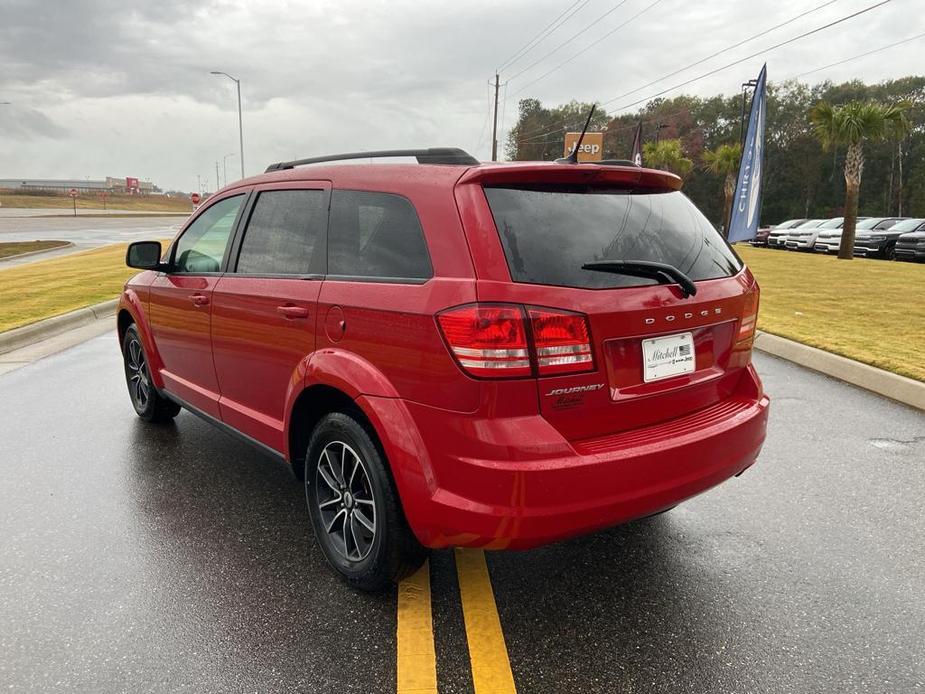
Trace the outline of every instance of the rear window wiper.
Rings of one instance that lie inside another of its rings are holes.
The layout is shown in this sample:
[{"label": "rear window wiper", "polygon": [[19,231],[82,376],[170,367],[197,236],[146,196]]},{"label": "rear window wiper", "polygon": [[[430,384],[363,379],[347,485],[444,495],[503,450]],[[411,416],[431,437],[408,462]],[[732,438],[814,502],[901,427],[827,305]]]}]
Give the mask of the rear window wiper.
[{"label": "rear window wiper", "polygon": [[697,291],[696,286],[690,277],[674,266],[666,263],[636,260],[608,260],[606,261],[594,261],[583,264],[582,269],[586,270],[655,279],[664,284],[678,284],[685,298],[695,295]]}]

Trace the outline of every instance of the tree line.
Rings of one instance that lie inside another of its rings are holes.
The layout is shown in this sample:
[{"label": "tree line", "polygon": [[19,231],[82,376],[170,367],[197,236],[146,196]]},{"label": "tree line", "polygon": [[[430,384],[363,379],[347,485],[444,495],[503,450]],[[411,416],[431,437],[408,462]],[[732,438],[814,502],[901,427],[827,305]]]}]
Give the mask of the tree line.
[{"label": "tree line", "polygon": [[[864,146],[863,177],[857,194],[858,214],[866,216],[925,216],[925,77],[912,76],[870,85],[857,80],[839,84],[825,82],[812,86],[796,81],[769,83],[766,114],[765,169],[761,216],[762,224],[773,224],[790,218],[842,216],[846,205],[845,160],[852,148],[836,141],[823,144],[809,114],[822,103],[837,107],[855,103],[906,104],[905,117],[909,123],[900,136],[867,142]],[[612,116],[598,108],[588,129],[604,131],[604,158],[630,159],[636,125],[642,121],[645,165],[656,160],[685,177],[684,190],[716,225],[724,225],[731,166],[737,166],[743,104],[741,95],[704,98],[684,94],[670,99],[654,99],[636,112]],[[564,133],[581,128],[591,105],[575,101],[547,108],[539,100],[529,98],[519,101],[518,119],[505,142],[505,155],[511,160],[551,160],[563,155]]]}]

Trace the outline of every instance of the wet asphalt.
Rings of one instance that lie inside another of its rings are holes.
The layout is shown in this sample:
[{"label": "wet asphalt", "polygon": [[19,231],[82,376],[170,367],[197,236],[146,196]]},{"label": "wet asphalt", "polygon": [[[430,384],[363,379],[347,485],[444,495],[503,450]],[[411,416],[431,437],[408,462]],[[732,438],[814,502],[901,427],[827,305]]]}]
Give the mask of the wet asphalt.
[{"label": "wet asphalt", "polygon": [[143,216],[121,217],[61,216],[61,210],[45,210],[50,216],[39,216],[32,214],[9,215],[14,212],[34,212],[30,210],[5,210],[0,207],[0,242],[9,242],[43,240],[59,240],[71,242],[73,246],[25,257],[0,260],[0,269],[74,253],[110,244],[144,240],[157,240],[173,237],[187,216]]},{"label": "wet asphalt", "polygon": [[[107,335],[0,377],[0,688],[15,691],[224,691],[391,692],[395,686],[395,591],[375,597],[350,591],[328,572],[311,535],[300,486],[284,467],[185,412],[167,426],[147,426],[135,418],[125,391],[115,338]],[[659,517],[529,552],[490,554],[488,562],[514,676],[520,692],[913,692],[925,687],[925,415],[765,355],[755,358],[773,402],[768,443],[758,464],[742,476]],[[432,559],[433,608],[440,692],[469,692],[472,686],[452,554],[439,551]]]}]

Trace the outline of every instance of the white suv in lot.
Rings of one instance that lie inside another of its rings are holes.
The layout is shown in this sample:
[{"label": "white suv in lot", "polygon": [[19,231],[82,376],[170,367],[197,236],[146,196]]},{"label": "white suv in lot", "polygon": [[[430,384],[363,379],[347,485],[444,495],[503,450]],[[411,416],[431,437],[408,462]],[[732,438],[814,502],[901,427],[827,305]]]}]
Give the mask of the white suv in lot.
[{"label": "white suv in lot", "polygon": [[[827,253],[838,253],[841,241],[842,227],[837,229],[820,231],[813,247],[815,251]],[[887,229],[902,219],[900,218],[889,218],[872,217],[868,218],[860,218],[856,226],[856,235],[863,235],[864,232]]]},{"label": "white suv in lot", "polygon": [[815,228],[829,220],[823,219],[812,219],[806,221],[798,226],[791,229],[774,229],[769,233],[768,240],[768,246],[774,248],[786,248],[786,242],[790,235],[796,232]]},{"label": "white suv in lot", "polygon": [[784,244],[788,250],[796,250],[813,251],[817,236],[823,231],[843,228],[844,217],[835,217],[815,227],[798,227],[794,229],[785,237]]}]

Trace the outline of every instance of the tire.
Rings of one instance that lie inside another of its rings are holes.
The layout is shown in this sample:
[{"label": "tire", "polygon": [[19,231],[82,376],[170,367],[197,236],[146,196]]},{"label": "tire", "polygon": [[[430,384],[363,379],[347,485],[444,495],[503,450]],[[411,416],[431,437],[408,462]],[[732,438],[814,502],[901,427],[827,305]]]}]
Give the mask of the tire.
[{"label": "tire", "polygon": [[180,411],[180,406],[161,395],[151,381],[147,358],[136,327],[133,323],[127,329],[123,340],[122,347],[125,376],[131,401],[138,416],[148,422],[164,422],[172,420]]},{"label": "tire", "polygon": [[428,555],[411,532],[404,517],[386,462],[365,427],[347,413],[335,412],[323,417],[313,431],[306,454],[305,475],[306,500],[315,536],[330,566],[350,587],[369,592],[381,591],[417,570]]},{"label": "tire", "polygon": [[891,261],[895,261],[897,260],[895,252],[895,243],[890,243],[886,248],[883,255],[884,258]]}]

